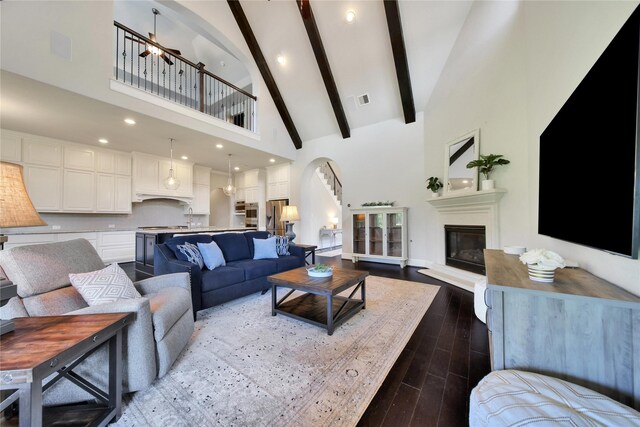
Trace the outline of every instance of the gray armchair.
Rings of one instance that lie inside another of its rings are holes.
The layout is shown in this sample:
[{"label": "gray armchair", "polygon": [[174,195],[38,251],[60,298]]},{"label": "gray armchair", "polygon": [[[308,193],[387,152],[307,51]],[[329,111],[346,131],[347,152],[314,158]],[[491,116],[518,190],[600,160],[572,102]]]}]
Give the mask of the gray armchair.
[{"label": "gray armchair", "polygon": [[[17,285],[18,297],[14,297],[5,306],[0,308],[0,318],[5,319],[18,317],[128,312],[135,312],[135,319],[123,332],[123,392],[129,392],[141,390],[149,386],[155,378],[164,376],[188,342],[194,330],[194,325],[189,278],[188,273],[179,273],[151,278],[133,283],[143,298],[117,300],[113,303],[93,306],[88,306],[76,290],[70,285],[68,274],[93,271],[104,268],[104,264],[91,244],[83,239],[64,242],[18,247],[0,252],[0,265],[8,278]],[[107,388],[108,357],[106,348],[102,348],[77,367],[75,371],[100,387]],[[67,381],[58,381],[44,396],[46,404],[72,403],[92,399],[91,395]]]}]

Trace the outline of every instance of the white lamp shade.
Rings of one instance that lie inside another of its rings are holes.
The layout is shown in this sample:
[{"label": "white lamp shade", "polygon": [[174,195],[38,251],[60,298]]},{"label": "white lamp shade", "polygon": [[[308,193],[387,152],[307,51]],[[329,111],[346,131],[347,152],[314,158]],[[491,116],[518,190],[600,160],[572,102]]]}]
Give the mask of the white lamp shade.
[{"label": "white lamp shade", "polygon": [[300,219],[297,206],[293,205],[288,205],[290,206],[283,206],[280,220],[283,221],[296,221]]},{"label": "white lamp shade", "polygon": [[22,166],[16,164],[5,162],[0,162],[0,227],[4,228],[13,227],[43,226],[47,225],[38,214],[33,205],[26,190],[23,179]]}]

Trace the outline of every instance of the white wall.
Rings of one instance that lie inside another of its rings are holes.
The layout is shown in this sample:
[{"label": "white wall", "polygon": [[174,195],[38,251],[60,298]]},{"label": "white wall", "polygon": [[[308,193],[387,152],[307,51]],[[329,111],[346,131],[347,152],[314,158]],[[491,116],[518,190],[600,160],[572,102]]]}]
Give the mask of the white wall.
[{"label": "white wall", "polygon": [[[426,175],[443,176],[443,145],[455,136],[476,128],[481,130],[480,152],[502,154],[511,161],[510,165],[498,168],[492,175],[497,186],[509,190],[500,203],[500,240],[502,245],[520,244],[529,248],[542,247],[557,251],[566,258],[574,259],[590,272],[640,295],[640,261],[612,255],[600,251],[542,236],[537,234],[538,158],[539,136],[605,48],[636,6],[636,2],[475,2],[425,111],[424,122]],[[427,235],[438,232],[440,225],[435,209],[428,207]],[[442,248],[427,239],[426,253],[429,260],[434,260]]]},{"label": "white wall", "polygon": [[[428,237],[425,226],[426,204],[427,191],[425,185],[425,175],[422,163],[418,160],[424,157],[423,115],[419,112],[416,123],[406,124],[399,118],[352,130],[351,138],[344,139],[337,135],[329,136],[305,142],[291,168],[291,204],[299,205],[301,218],[305,218],[311,208],[311,192],[307,191],[306,184],[315,168],[313,164],[316,159],[325,158],[333,160],[340,168],[343,187],[342,212],[343,242],[343,253],[350,253],[352,249],[351,236],[351,220],[349,207],[358,208],[362,203],[374,201],[395,201],[395,206],[408,206],[409,256],[411,265],[424,265],[426,256],[425,250]],[[306,242],[316,238],[319,230],[312,225],[302,221],[296,225],[297,241]]]},{"label": "white wall", "polygon": [[214,226],[231,226],[231,207],[230,198],[223,194],[222,187],[226,186],[228,177],[218,173],[211,173],[210,182],[210,206],[209,225]]}]

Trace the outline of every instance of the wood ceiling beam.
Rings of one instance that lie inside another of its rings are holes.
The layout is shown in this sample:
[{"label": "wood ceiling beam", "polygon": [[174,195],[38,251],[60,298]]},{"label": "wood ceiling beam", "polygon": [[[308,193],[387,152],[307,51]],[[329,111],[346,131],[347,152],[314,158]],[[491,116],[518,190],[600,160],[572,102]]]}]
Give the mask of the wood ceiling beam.
[{"label": "wood ceiling beam", "polygon": [[383,0],[390,37],[397,77],[406,124],[415,122],[415,108],[407,58],[398,4],[398,0]]},{"label": "wood ceiling beam", "polygon": [[350,138],[350,130],[335,82],[317,26],[310,4],[309,0],[296,0],[307,34],[315,56],[325,87],[343,138]]},{"label": "wood ceiling beam", "polygon": [[291,138],[296,149],[302,148],[302,142],[275,81],[271,73],[267,62],[260,48],[244,12],[238,0],[227,0],[229,6],[248,46],[268,89],[278,111]]}]

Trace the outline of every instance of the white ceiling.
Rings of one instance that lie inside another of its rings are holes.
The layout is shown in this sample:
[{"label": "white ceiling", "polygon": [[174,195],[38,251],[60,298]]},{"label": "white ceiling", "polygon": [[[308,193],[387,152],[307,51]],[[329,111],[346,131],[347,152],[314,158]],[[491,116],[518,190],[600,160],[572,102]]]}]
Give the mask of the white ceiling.
[{"label": "white ceiling", "polygon": [[[226,172],[226,156],[212,148],[215,137],[184,127],[137,113],[140,119],[134,128],[124,127],[121,119],[133,111],[75,93],[101,94],[104,75],[94,76],[94,69],[109,70],[95,61],[81,62],[87,81],[70,77],[65,80],[67,66],[59,60],[51,60],[48,50],[49,28],[25,23],[13,23],[8,34],[3,30],[1,109],[2,127],[81,143],[96,144],[98,138],[108,134],[110,148],[166,155],[169,137],[176,138],[176,154],[185,154],[197,162]],[[352,129],[391,119],[402,120],[403,114],[382,1],[333,1],[313,0],[311,4],[349,124]],[[295,1],[241,0],[243,7],[303,142],[340,132]],[[423,111],[472,4],[468,1],[425,1],[400,1],[400,9],[416,108]],[[248,74],[243,64],[209,33],[197,34],[191,30],[194,26],[172,2],[130,1],[113,1],[114,19],[142,33],[153,31],[152,6],[159,9],[157,36],[161,44],[181,50],[186,58],[212,64],[206,68],[233,82],[246,81]],[[84,61],[99,42],[88,36],[81,20],[72,18],[75,13],[80,17],[100,12],[96,34],[102,37],[113,29],[109,19],[104,19],[111,7],[102,2],[50,2],[25,4],[24,15],[57,29],[46,18],[48,8],[58,6],[70,16],[57,30],[75,35],[74,51],[79,61]],[[269,153],[224,141],[225,153],[232,152],[244,169],[267,166]],[[48,81],[44,67],[25,67],[40,62],[51,69],[50,75],[58,76],[74,93],[10,73],[6,69],[20,73],[24,69],[42,81]],[[358,108],[349,99],[365,93],[370,94],[371,104]],[[356,11],[356,21],[350,24],[344,18],[346,10]],[[286,55],[286,66],[280,66],[276,61],[277,54]],[[180,2],[185,11],[202,2]],[[17,9],[16,3],[0,2],[0,6],[13,6],[11,10]],[[10,34],[19,34],[22,27],[30,29],[13,39]],[[106,60],[110,62],[114,56],[107,52]],[[117,99],[110,94],[102,100]],[[220,68],[220,61],[225,61],[226,67]],[[277,163],[288,160],[276,157]],[[30,41],[29,34],[38,32]],[[84,40],[76,34],[85,34]]]}]

